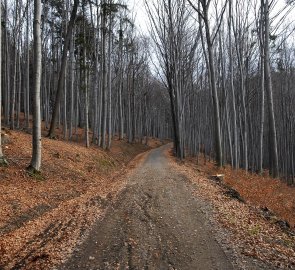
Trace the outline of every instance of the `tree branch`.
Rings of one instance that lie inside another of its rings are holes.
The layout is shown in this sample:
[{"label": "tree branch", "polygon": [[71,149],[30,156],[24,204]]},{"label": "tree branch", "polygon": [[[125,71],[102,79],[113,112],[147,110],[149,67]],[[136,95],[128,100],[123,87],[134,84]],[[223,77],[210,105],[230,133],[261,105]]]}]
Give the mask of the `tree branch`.
[{"label": "tree branch", "polygon": [[204,16],[201,12],[191,1],[192,0],[187,0],[192,8],[197,12],[200,17],[204,20]]}]

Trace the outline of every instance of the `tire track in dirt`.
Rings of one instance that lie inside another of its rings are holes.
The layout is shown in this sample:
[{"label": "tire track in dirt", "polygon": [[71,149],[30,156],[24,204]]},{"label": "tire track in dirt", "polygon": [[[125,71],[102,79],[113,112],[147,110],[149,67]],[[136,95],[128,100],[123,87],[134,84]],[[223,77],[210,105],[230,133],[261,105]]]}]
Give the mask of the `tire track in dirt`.
[{"label": "tire track in dirt", "polygon": [[229,270],[234,268],[231,263],[212,235],[209,222],[203,212],[201,203],[192,194],[193,190],[191,185],[185,177],[170,166],[164,153],[169,146],[163,146],[150,152],[142,163],[129,177],[127,186],[118,196],[114,204],[108,207],[105,217],[96,223],[85,242],[77,249],[65,265],[61,266],[60,269],[105,269],[171,269],[192,270],[219,269]]}]

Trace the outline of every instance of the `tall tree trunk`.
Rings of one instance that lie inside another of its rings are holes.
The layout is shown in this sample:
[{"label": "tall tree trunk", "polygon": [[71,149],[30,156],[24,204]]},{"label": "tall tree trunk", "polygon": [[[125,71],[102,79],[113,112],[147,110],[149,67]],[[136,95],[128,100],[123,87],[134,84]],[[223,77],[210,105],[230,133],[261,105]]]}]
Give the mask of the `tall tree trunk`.
[{"label": "tall tree trunk", "polygon": [[17,75],[18,80],[17,89],[17,104],[16,121],[16,128],[19,129],[20,127],[20,119],[21,103],[21,99],[22,81],[22,77],[21,60],[20,52],[21,50],[21,44],[18,44],[18,51],[19,51],[17,59],[17,69],[18,77]]},{"label": "tall tree trunk", "polygon": [[[112,137],[112,81],[111,66],[111,62],[112,42],[112,15],[110,11],[109,18],[109,31],[108,50],[108,138],[107,149],[110,149],[111,145]],[[112,1],[109,2],[110,6],[112,5]]]},{"label": "tall tree trunk", "polygon": [[[17,94],[16,121],[16,128],[19,129],[20,127],[20,121],[21,101],[22,81],[21,56],[22,44],[22,39],[20,38],[18,38],[17,51],[18,51],[16,65],[17,75],[17,79],[16,83],[17,87],[16,86]],[[18,32],[21,33],[22,31],[22,27],[21,29],[22,24],[21,23],[22,5],[22,1],[20,1],[18,13],[18,23],[19,21]],[[19,36],[21,36],[20,33]]]},{"label": "tall tree trunk", "polygon": [[[2,26],[0,26],[0,64],[1,62],[0,67],[0,166],[7,165],[7,163],[4,157],[2,149],[2,137],[1,139],[2,131],[2,122],[1,124],[2,118]],[[0,4],[0,19],[2,16],[2,4]]]},{"label": "tall tree trunk", "polygon": [[[208,12],[207,8],[203,6],[204,14],[204,20],[206,37],[208,54],[208,62],[209,66],[208,69],[210,73],[210,83],[212,94],[213,105],[214,113],[214,124],[215,132],[214,130],[215,142],[215,148],[217,165],[220,166],[224,165],[223,164],[222,147],[221,141],[222,143],[221,134],[220,119],[219,104],[216,84],[215,71],[214,66],[213,49],[213,45],[211,40],[209,23]],[[205,3],[204,6],[206,5]]]},{"label": "tall tree trunk", "polygon": [[106,147],[106,134],[107,114],[107,89],[106,58],[106,7],[106,2],[107,1],[103,0],[101,9],[102,9],[101,21],[101,25],[102,31],[101,29],[102,35],[101,34],[102,41],[102,45],[101,51],[102,49],[101,56],[102,66],[101,70],[102,74],[102,83],[101,87],[102,95],[102,112],[101,116],[102,118],[101,137],[102,135],[101,142],[101,146],[104,150]]},{"label": "tall tree trunk", "polygon": [[[64,87],[63,104],[63,137],[66,141],[67,139],[67,99],[67,94],[68,86],[67,82],[68,82],[67,78],[67,74],[68,66],[66,62],[65,71],[64,82],[63,89]],[[69,1],[66,1],[66,3],[64,3],[64,8],[63,6],[64,12],[64,32],[66,35],[68,24],[67,26],[68,12]],[[72,40],[72,35],[71,35],[69,44]],[[71,47],[70,45],[69,47]]]},{"label": "tall tree trunk", "polygon": [[62,56],[61,63],[60,71],[58,81],[55,99],[50,128],[49,132],[48,137],[53,138],[55,137],[55,133],[56,123],[58,116],[59,109],[63,90],[65,73],[67,60],[67,55],[70,43],[72,36],[72,32],[76,17],[78,7],[79,3],[79,0],[75,0],[74,3],[69,22],[67,32],[65,39]]},{"label": "tall tree trunk", "polygon": [[259,165],[258,169],[260,174],[264,173],[263,172],[263,153],[264,139],[263,141],[264,135],[264,123],[265,117],[264,113],[265,101],[265,86],[264,65],[264,50],[263,46],[264,42],[263,32],[264,28],[263,19],[264,15],[262,14],[264,13],[263,9],[263,5],[261,5],[261,19],[259,29],[260,31],[259,35],[260,43],[260,62],[261,76],[260,80],[261,94],[261,102],[260,107],[261,111],[260,115],[261,117],[260,122],[260,126],[259,147]]},{"label": "tall tree trunk", "polygon": [[31,0],[27,0],[27,13],[26,32],[26,55],[26,86],[25,105],[26,103],[25,109],[26,107],[25,114],[25,125],[28,130],[29,127],[30,107],[30,78],[29,80],[30,74],[29,70],[30,60],[30,54],[29,35],[29,1]]},{"label": "tall tree trunk", "polygon": [[233,64],[232,35],[232,6],[232,0],[229,0],[229,17],[228,21],[229,41],[229,62],[230,82],[230,90],[232,98],[232,102],[233,126],[233,135],[234,139],[233,148],[233,157],[234,169],[238,169],[239,165],[238,158],[238,135],[237,122],[236,101],[235,97],[234,78]]},{"label": "tall tree trunk", "polygon": [[[94,69],[94,98],[93,96],[94,102],[93,101],[94,108],[94,112],[92,129],[93,133],[92,140],[93,143],[97,143],[98,140],[99,114],[98,102],[100,85],[99,62],[99,57],[100,53],[98,44],[99,38],[99,22],[100,18],[99,13],[99,7],[97,4],[96,10],[96,28],[92,12],[92,4],[90,4],[91,16],[92,25],[94,34],[94,39],[95,37],[96,42],[93,46],[95,60]],[[97,0],[96,0],[96,4],[99,1]]]},{"label": "tall tree trunk", "polygon": [[[85,95],[85,143],[87,148],[90,146],[89,135],[89,92],[88,94],[89,89],[88,82],[89,72],[89,68],[87,58],[87,49],[86,32],[86,28],[85,19],[83,22],[83,39],[84,43],[83,50],[83,75]],[[85,17],[85,3],[83,0],[83,14]]]},{"label": "tall tree trunk", "polygon": [[[136,138],[136,123],[135,116],[136,118],[135,105],[135,63],[132,61],[133,62],[132,67],[132,75],[131,90],[132,88],[131,95],[131,109],[132,129],[131,134],[132,138],[131,141],[134,142],[135,142]],[[133,56],[132,54],[132,58],[133,60]]]},{"label": "tall tree trunk", "polygon": [[12,129],[12,131],[15,127],[15,115],[16,95],[16,88],[17,68],[17,56],[18,52],[17,50],[18,32],[17,27],[18,29],[18,19],[19,5],[19,1],[17,0],[15,2],[16,9],[15,13],[14,26],[13,40],[14,45],[13,64],[13,85],[10,100],[11,101],[10,108],[10,129]]},{"label": "tall tree trunk", "polygon": [[31,162],[28,169],[33,171],[34,173],[40,171],[41,165],[41,114],[40,99],[41,77],[41,64],[42,60],[41,49],[41,27],[40,29],[41,21],[41,0],[34,0],[34,30],[33,28],[34,34],[34,85],[33,90],[34,88],[33,95],[33,122],[32,145],[33,145],[32,152],[32,157]]},{"label": "tall tree trunk", "polygon": [[124,128],[123,109],[122,99],[123,85],[123,72],[124,74],[123,67],[123,37],[122,22],[120,21],[119,40],[119,87],[119,91],[118,96],[119,94],[119,101],[118,99],[119,105],[119,138],[121,141],[124,137]]},{"label": "tall tree trunk", "polygon": [[70,110],[69,129],[69,134],[68,136],[70,140],[72,139],[73,131],[74,112],[74,83],[75,79],[74,74],[74,38],[72,37],[71,36],[72,40],[70,47],[70,67],[69,65],[70,73]]},{"label": "tall tree trunk", "polygon": [[264,62],[265,84],[265,89],[267,94],[268,100],[269,122],[270,125],[269,130],[269,136],[270,140],[269,144],[270,158],[270,166],[271,164],[270,170],[273,177],[275,178],[279,176],[278,153],[277,146],[276,123],[275,124],[274,106],[272,88],[271,72],[270,65],[270,55],[269,36],[270,32],[269,23],[269,0],[264,0],[264,21],[265,25],[264,34],[264,55],[265,53]]},{"label": "tall tree trunk", "polygon": [[4,106],[4,113],[5,121],[6,125],[9,125],[10,113],[10,90],[11,92],[10,85],[10,66],[9,47],[9,43],[8,26],[7,28],[8,22],[8,9],[7,0],[5,0],[5,34],[4,32],[5,38],[4,42],[5,46],[5,72],[5,85]]}]

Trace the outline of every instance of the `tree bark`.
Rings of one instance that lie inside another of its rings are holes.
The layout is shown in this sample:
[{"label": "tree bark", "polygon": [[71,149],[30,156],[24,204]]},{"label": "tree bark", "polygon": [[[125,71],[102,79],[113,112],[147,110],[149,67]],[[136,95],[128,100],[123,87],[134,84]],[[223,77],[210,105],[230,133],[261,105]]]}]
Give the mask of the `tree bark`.
[{"label": "tree bark", "polygon": [[261,111],[260,116],[261,117],[260,122],[260,126],[259,147],[259,165],[258,169],[260,174],[264,173],[263,172],[263,152],[264,140],[263,142],[264,134],[264,122],[265,118],[264,114],[265,98],[265,87],[264,66],[264,50],[263,45],[264,41],[263,32],[264,27],[263,26],[263,5],[261,5],[261,19],[259,28],[260,32],[259,34],[260,44],[260,62],[261,76],[260,80],[261,94],[261,103],[260,107]]},{"label": "tree bark", "polygon": [[210,84],[212,93],[213,105],[214,112],[215,142],[215,148],[217,164],[220,168],[223,164],[222,145],[220,121],[220,117],[219,104],[217,91],[214,65],[213,50],[212,46],[213,46],[211,39],[208,15],[208,11],[206,5],[205,3],[203,7],[204,13],[204,20],[206,37],[208,54],[208,61],[209,67],[208,67],[210,74]]},{"label": "tree bark", "polygon": [[[110,149],[111,145],[112,137],[112,81],[111,66],[111,62],[112,42],[112,15],[110,11],[109,18],[109,31],[108,50],[108,138],[107,149]],[[112,5],[112,1],[111,0],[109,4],[110,6]]]},{"label": "tree bark", "polygon": [[76,17],[78,7],[79,3],[79,0],[75,0],[74,3],[69,22],[66,36],[64,44],[62,57],[61,62],[61,66],[58,81],[55,99],[50,128],[49,132],[48,137],[53,138],[55,137],[55,133],[56,123],[57,119],[63,90],[65,73],[67,60],[67,54],[69,47],[72,35],[72,32]]},{"label": "tree bark", "polygon": [[40,171],[41,165],[41,114],[40,99],[41,77],[41,63],[42,59],[41,50],[41,27],[40,29],[41,21],[41,0],[34,0],[34,30],[33,28],[34,34],[34,76],[33,109],[33,123],[32,146],[33,144],[32,152],[32,156],[31,163],[28,168],[29,170],[33,170],[33,172]]},{"label": "tree bark", "polygon": [[102,40],[102,49],[101,55],[102,67],[102,83],[101,87],[102,95],[102,113],[101,115],[102,119],[101,128],[101,137],[102,135],[101,142],[101,147],[106,150],[106,134],[107,114],[107,92],[106,61],[106,10],[106,1],[104,0],[102,2],[101,28],[102,28],[101,32],[102,32],[101,38]]},{"label": "tree bark", "polygon": [[275,124],[274,106],[272,88],[272,84],[270,64],[270,60],[269,37],[270,33],[269,22],[269,0],[264,0],[264,21],[265,25],[264,34],[264,43],[265,41],[264,51],[265,55],[264,60],[265,86],[268,99],[269,121],[270,126],[269,129],[270,145],[269,143],[270,159],[270,168],[272,176],[275,178],[279,176],[278,152],[277,147],[276,122]]},{"label": "tree bark", "polygon": [[[1,139],[2,131],[2,125],[1,120],[2,122],[2,26],[0,26],[0,64],[1,62],[0,69],[0,166],[6,165],[7,163],[4,157],[2,149],[2,137]],[[2,5],[0,5],[0,19],[2,16]]]},{"label": "tree bark", "polygon": [[229,0],[229,16],[228,21],[229,41],[229,62],[230,82],[230,90],[232,98],[232,102],[233,126],[233,135],[234,139],[233,148],[233,159],[234,169],[238,169],[239,165],[238,158],[238,135],[237,122],[236,101],[235,96],[234,79],[233,62],[232,41],[232,37],[231,33],[232,27],[232,0]]},{"label": "tree bark", "polygon": [[27,0],[27,13],[26,32],[26,45],[27,49],[26,54],[26,87],[25,104],[26,104],[25,108],[26,108],[25,112],[25,116],[26,120],[25,121],[26,125],[25,125],[27,129],[29,128],[30,124],[29,125],[30,111],[30,77],[29,79],[30,74],[29,69],[30,61],[30,57],[29,38],[29,1],[31,0]]},{"label": "tree bark", "polygon": [[120,21],[119,40],[119,87],[119,94],[118,92],[119,98],[118,100],[119,104],[119,138],[121,141],[124,137],[124,128],[123,109],[122,99],[123,85],[123,72],[124,74],[123,67],[123,37],[122,22]]}]

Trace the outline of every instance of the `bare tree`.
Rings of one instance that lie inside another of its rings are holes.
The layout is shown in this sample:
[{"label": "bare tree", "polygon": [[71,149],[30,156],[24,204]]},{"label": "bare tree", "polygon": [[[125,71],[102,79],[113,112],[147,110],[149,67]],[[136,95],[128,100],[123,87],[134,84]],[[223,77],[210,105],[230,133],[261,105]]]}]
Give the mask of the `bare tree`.
[{"label": "bare tree", "polygon": [[55,136],[55,131],[58,114],[58,110],[59,111],[62,94],[64,83],[65,74],[67,61],[67,57],[68,51],[72,36],[72,32],[74,25],[76,17],[78,7],[79,3],[79,0],[75,0],[74,3],[70,18],[64,43],[63,51],[60,70],[57,87],[55,99],[50,128],[49,132],[48,137],[54,138]]},{"label": "bare tree", "polygon": [[219,99],[218,97],[216,83],[216,78],[214,64],[213,47],[214,41],[216,37],[220,27],[226,7],[227,1],[225,1],[220,14],[219,17],[216,18],[217,20],[215,32],[212,35],[211,30],[209,16],[209,11],[211,0],[207,0],[199,1],[197,6],[193,4],[190,0],[187,0],[190,4],[197,13],[204,23],[208,57],[208,68],[210,80],[210,85],[212,93],[213,105],[214,111],[215,143],[216,159],[218,166],[222,166],[223,164],[222,139],[220,119]]},{"label": "bare tree", "polygon": [[[2,132],[2,124],[1,126],[2,117],[1,112],[2,114],[2,64],[0,66],[0,102],[0,166],[7,165],[7,163],[4,157],[2,149],[2,136],[1,138]],[[0,27],[0,63],[2,63],[2,25]],[[0,2],[0,18],[2,18],[2,5]]]},{"label": "bare tree", "polygon": [[[112,45],[113,37],[112,33],[113,21],[112,14],[113,13],[109,12],[109,17],[108,44],[108,138],[107,149],[110,149],[111,145],[112,137],[112,72],[111,68],[112,64]],[[110,7],[113,5],[112,0],[109,1],[109,5]]]},{"label": "bare tree", "polygon": [[196,45],[196,40],[193,34],[190,30],[191,26],[189,23],[189,14],[184,1],[162,1],[159,3],[146,1],[146,4],[151,23],[151,31],[152,37],[156,45],[160,62],[161,68],[165,78],[164,83],[168,90],[170,98],[174,135],[174,148],[176,156],[182,160],[185,156],[185,126],[184,128],[185,119],[184,110],[186,102],[186,91],[189,89],[190,79]]},{"label": "bare tree", "polygon": [[270,144],[269,142],[270,160],[270,167],[271,173],[273,177],[279,177],[278,151],[277,146],[277,141],[276,126],[274,112],[273,96],[272,83],[270,65],[270,52],[269,37],[270,33],[269,20],[269,0],[261,1],[264,12],[264,67],[265,85],[265,89],[267,94],[268,102],[269,122],[270,126],[269,130]]},{"label": "bare tree", "polygon": [[106,147],[106,139],[107,119],[107,77],[106,62],[107,64],[106,57],[106,38],[107,30],[106,26],[107,22],[107,5],[106,0],[102,0],[101,15],[101,73],[102,73],[101,77],[102,103],[101,124],[101,146],[104,150]]},{"label": "bare tree", "polygon": [[41,65],[42,61],[41,48],[41,0],[34,0],[34,76],[33,80],[34,84],[33,90],[33,122],[32,145],[32,157],[31,162],[28,168],[28,170],[34,173],[40,171],[41,165],[41,110],[40,99],[41,77]]},{"label": "bare tree", "polygon": [[30,110],[30,55],[29,36],[29,23],[30,19],[29,12],[29,1],[31,0],[27,0],[27,13],[26,32],[26,48],[27,52],[26,57],[26,84],[25,107],[25,113],[26,123],[25,125],[27,129],[29,128]]}]

